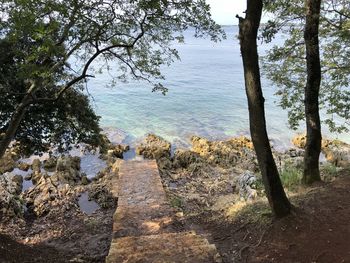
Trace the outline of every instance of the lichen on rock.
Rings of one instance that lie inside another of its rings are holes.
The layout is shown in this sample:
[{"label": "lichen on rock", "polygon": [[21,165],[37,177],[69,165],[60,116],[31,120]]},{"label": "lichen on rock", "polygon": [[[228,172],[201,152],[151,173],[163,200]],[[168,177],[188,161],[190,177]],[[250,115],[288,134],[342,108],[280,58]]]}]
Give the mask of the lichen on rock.
[{"label": "lichen on rock", "polygon": [[253,200],[257,197],[257,193],[256,186],[257,179],[255,175],[249,171],[246,171],[240,175],[237,181],[237,185],[239,192],[240,197],[245,200]]},{"label": "lichen on rock", "polygon": [[0,216],[6,216],[10,217],[15,216],[21,216],[23,213],[23,203],[19,195],[22,190],[23,179],[21,176],[10,173],[7,173],[0,176]]},{"label": "lichen on rock", "polygon": [[43,168],[48,171],[54,171],[57,165],[57,157],[53,156],[49,158],[43,162]]},{"label": "lichen on rock", "polygon": [[43,175],[41,172],[41,161],[38,159],[34,159],[31,166],[32,167],[32,171],[31,178],[33,184],[35,185],[40,180]]},{"label": "lichen on rock", "polygon": [[54,175],[52,175],[53,180],[57,182],[70,184],[71,185],[77,184],[81,180],[80,167],[80,157],[63,156],[58,158],[56,167],[56,171]]},{"label": "lichen on rock", "polygon": [[12,171],[16,166],[16,159],[17,159],[15,154],[11,151],[6,151],[4,155],[0,160],[0,174],[1,174]]},{"label": "lichen on rock", "polygon": [[[328,162],[335,165],[336,166],[344,168],[350,167],[350,145],[344,142],[337,140],[322,139],[321,150],[324,154]],[[295,146],[299,148],[304,149],[306,144],[306,135],[304,134],[299,134],[292,139],[292,142]]]},{"label": "lichen on rock", "polygon": [[176,168],[188,168],[191,164],[196,163],[202,162],[204,161],[198,153],[188,150],[179,149],[175,151],[173,159],[173,166]]},{"label": "lichen on rock", "polygon": [[344,142],[342,142],[338,140],[332,140],[334,141],[329,141],[327,145],[322,149],[322,151],[325,155],[327,161],[336,166],[344,168],[349,168],[350,166],[350,145]]},{"label": "lichen on rock", "polygon": [[136,148],[136,154],[141,155],[145,158],[150,159],[157,159],[157,160],[163,157],[165,157],[170,158],[171,154],[171,144],[167,141],[160,137],[153,134],[149,134],[140,145]]},{"label": "lichen on rock", "polygon": [[109,149],[108,151],[107,149],[107,155],[116,158],[123,159],[123,154],[128,151],[129,151],[130,147],[128,145],[124,145],[119,144],[115,145],[111,145]]},{"label": "lichen on rock", "polygon": [[54,209],[68,209],[73,204],[67,201],[71,196],[75,194],[75,189],[68,184],[61,184],[55,181],[49,176],[42,176],[35,186],[22,194],[23,198],[26,202],[26,205],[29,210],[33,211],[36,216],[42,216],[48,213]]},{"label": "lichen on rock", "polygon": [[[298,134],[292,138],[292,142],[295,147],[302,149],[304,149],[306,145],[306,135],[305,133],[303,134]],[[327,145],[332,141],[327,139],[322,139],[321,144],[321,148],[327,147]]]},{"label": "lichen on rock", "polygon": [[[246,165],[256,164],[255,157],[251,140],[244,136],[230,139],[225,141],[210,141],[206,139],[195,136],[191,137],[192,147],[192,151],[199,154],[203,158],[209,163],[213,165],[218,165],[226,168],[235,166],[238,164],[248,164]],[[254,170],[256,167],[251,166]]]}]

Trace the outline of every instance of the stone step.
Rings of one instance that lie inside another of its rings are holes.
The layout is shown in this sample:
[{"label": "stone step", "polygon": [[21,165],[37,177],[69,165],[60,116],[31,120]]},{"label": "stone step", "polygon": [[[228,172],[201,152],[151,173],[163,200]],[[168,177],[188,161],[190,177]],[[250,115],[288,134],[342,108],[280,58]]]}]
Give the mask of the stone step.
[{"label": "stone step", "polygon": [[157,234],[165,232],[172,232],[173,217],[173,213],[171,208],[166,206],[157,206],[153,207],[118,207],[118,208],[114,216],[113,231],[113,236],[114,238],[130,236],[151,235]]},{"label": "stone step", "polygon": [[[134,237],[132,236],[118,239],[118,240],[113,240],[112,243],[116,243],[119,242],[118,247],[118,249],[130,249],[131,252],[134,249],[133,246],[140,247],[146,246],[150,242],[162,240],[167,240],[165,241],[171,240],[171,243],[176,245],[180,244],[187,246],[196,246],[209,245],[208,240],[197,234],[192,231],[186,231],[188,232],[169,233],[165,233],[158,235],[153,235],[138,237]],[[123,242],[117,241],[119,240],[123,240]],[[159,244],[159,246],[163,246],[163,244]]]},{"label": "stone step", "polygon": [[186,262],[191,263],[212,263],[217,261],[215,259],[217,254],[215,245],[210,245],[206,239],[192,233],[165,233],[166,234],[136,237],[130,237],[120,238],[112,242],[109,254],[106,261],[108,263],[133,263],[140,262],[144,263],[167,262],[182,263]]},{"label": "stone step", "polygon": [[118,206],[114,215],[113,236],[109,253],[106,259],[107,263],[177,263],[209,263],[216,262],[215,259],[217,253],[215,246],[210,244],[204,237],[197,235],[193,232],[178,232],[178,227],[174,218],[175,212],[168,203],[155,160],[144,160],[142,161],[121,161],[113,168],[118,171],[118,180],[113,188],[113,194],[117,194],[118,198]]},{"label": "stone step", "polygon": [[171,225],[173,221],[174,210],[170,206],[167,201],[166,195],[162,185],[156,161],[152,160],[145,160],[141,161],[136,161],[120,162],[119,170],[118,191],[118,206],[114,216],[113,233],[114,238],[130,236],[152,235],[167,232],[171,232]]},{"label": "stone step", "polygon": [[[132,196],[137,199],[135,201],[137,203],[141,203],[150,199],[154,199],[160,203],[166,202],[166,197],[161,180],[160,178],[156,161],[152,160],[147,160],[143,161],[130,161],[126,162],[120,166],[119,173],[119,187],[118,196],[127,198]],[[140,199],[136,197],[145,197]]]}]

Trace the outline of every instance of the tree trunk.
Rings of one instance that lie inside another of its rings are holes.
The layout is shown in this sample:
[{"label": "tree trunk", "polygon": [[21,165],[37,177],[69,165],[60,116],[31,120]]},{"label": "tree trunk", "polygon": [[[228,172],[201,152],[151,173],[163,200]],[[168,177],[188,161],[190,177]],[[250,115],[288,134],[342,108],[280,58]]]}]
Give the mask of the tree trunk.
[{"label": "tree trunk", "polygon": [[261,87],[257,45],[257,35],[261,17],[263,5],[262,0],[247,0],[247,9],[245,18],[239,18],[239,35],[244,71],[246,92],[248,100],[250,127],[251,136],[256,153],[265,188],[266,193],[268,200],[273,212],[276,217],[282,217],[288,215],[291,209],[291,205],[284,191],[272,153],[266,129],[265,113],[264,106],[264,100]]},{"label": "tree trunk", "polygon": [[316,181],[320,181],[319,162],[319,157],[321,149],[321,143],[322,139],[321,132],[321,128],[319,112],[319,94],[321,78],[321,73],[318,32],[319,28],[320,10],[321,0],[306,0],[306,21],[304,33],[304,37],[306,46],[307,72],[307,81],[305,89],[305,111],[307,134],[304,159],[304,167],[303,182],[306,184],[310,184]]},{"label": "tree trunk", "polygon": [[29,105],[32,100],[32,95],[36,88],[36,84],[32,84],[27,93],[23,98],[21,102],[17,107],[9,123],[4,136],[1,138],[0,145],[0,159],[3,157],[7,149],[11,142],[14,138],[20,124],[24,117],[26,112]]}]

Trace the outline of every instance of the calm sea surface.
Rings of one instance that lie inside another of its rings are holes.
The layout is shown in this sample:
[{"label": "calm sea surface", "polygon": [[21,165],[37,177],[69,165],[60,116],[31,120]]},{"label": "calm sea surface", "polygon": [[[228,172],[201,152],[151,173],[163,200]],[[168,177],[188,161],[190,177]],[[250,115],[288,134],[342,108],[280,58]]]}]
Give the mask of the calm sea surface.
[{"label": "calm sea surface", "polygon": [[[148,133],[154,133],[161,136],[179,146],[188,144],[189,138],[193,135],[203,136],[212,139],[221,139],[238,135],[249,135],[249,128],[247,103],[244,85],[243,70],[238,41],[236,37],[238,30],[237,26],[225,27],[228,39],[218,43],[214,43],[206,39],[197,39],[193,37],[191,31],[186,32],[185,44],[177,44],[173,46],[180,52],[181,60],[162,70],[166,78],[164,84],[170,89],[166,96],[159,93],[152,93],[149,85],[144,82],[117,83],[116,87],[110,88],[111,76],[112,72],[99,75],[88,83],[89,91],[94,98],[93,103],[97,112],[101,117],[101,126],[125,135],[123,142],[132,143],[138,140]],[[274,144],[280,147],[290,146],[290,138],[296,133],[287,127],[287,113],[277,106],[278,99],[274,96],[275,88],[263,77],[262,82],[265,101],[268,132]],[[261,44],[260,49],[261,54],[271,46]],[[340,136],[343,140],[346,135]],[[275,41],[282,41],[282,38]],[[305,128],[301,127],[301,131]]]}]

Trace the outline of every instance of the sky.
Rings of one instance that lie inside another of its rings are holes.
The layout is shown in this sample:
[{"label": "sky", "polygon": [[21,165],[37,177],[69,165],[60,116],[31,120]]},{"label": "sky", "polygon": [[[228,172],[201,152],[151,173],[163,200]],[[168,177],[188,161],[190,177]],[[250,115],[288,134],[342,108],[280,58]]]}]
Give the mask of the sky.
[{"label": "sky", "polygon": [[[244,13],[243,13],[246,9],[246,0],[206,0],[206,2],[210,5],[213,18],[218,24],[223,25],[236,25],[238,24],[238,20],[236,17],[237,14],[243,17],[244,17]],[[267,14],[263,14],[262,19],[263,23],[267,21],[269,17]]]},{"label": "sky", "polygon": [[238,24],[238,20],[235,15],[239,14],[241,16],[245,15],[242,13],[245,11],[246,7],[246,0],[206,0],[206,2],[210,5],[213,18],[218,24],[223,25],[229,25]]}]

